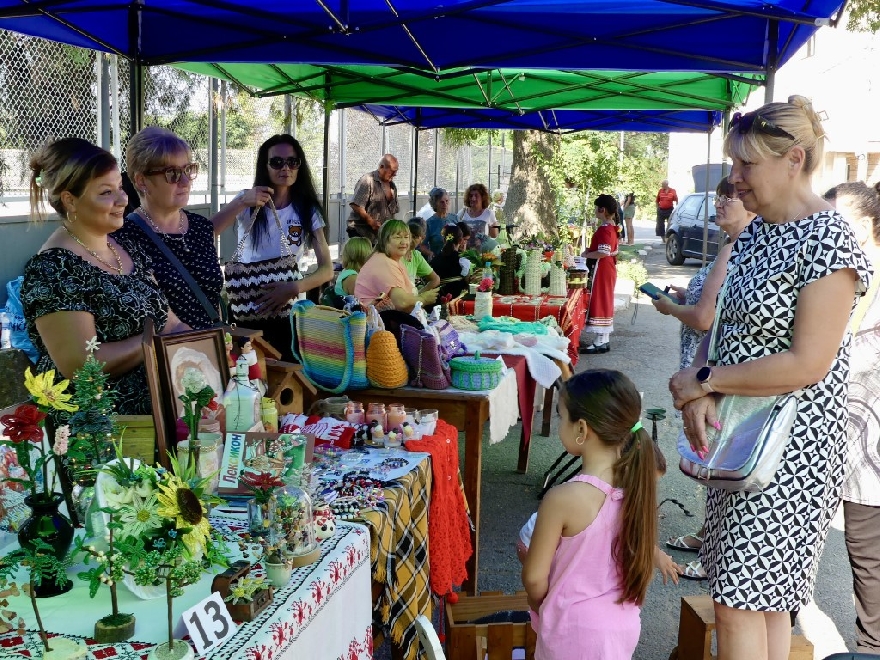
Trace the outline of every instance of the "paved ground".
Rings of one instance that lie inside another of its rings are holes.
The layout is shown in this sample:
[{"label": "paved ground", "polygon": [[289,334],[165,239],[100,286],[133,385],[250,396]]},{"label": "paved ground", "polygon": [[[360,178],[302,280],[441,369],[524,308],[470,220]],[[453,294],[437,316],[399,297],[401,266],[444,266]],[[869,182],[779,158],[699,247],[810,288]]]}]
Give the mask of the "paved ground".
[{"label": "paved ground", "polygon": [[[629,375],[644,394],[644,408],[668,408],[669,417],[658,425],[658,439],[669,463],[669,473],[660,482],[659,500],[672,497],[680,501],[695,517],[688,517],[674,503],[661,506],[660,539],[681,535],[700,528],[704,490],[678,471],[675,445],[681,424],[674,416],[667,388],[667,380],[679,364],[679,324],[675,319],[658,314],[644,297],[616,316],[611,352],[600,356],[582,356],[577,371],[595,366],[618,369]],[[520,568],[513,548],[517,530],[538,505],[537,496],[544,472],[562,451],[553,425],[549,439],[536,433],[541,428],[536,415],[529,471],[524,475],[515,471],[520,426],[514,427],[504,442],[484,448],[479,589],[511,592],[521,589]],[[854,621],[851,581],[843,539],[841,515],[830,531],[820,570],[815,602],[801,613],[798,624],[816,646],[816,660],[832,653],[853,649]],[[677,586],[664,586],[658,577],[650,589],[642,615],[642,634],[635,660],[664,660],[676,644],[680,596],[705,592],[705,583],[683,581]],[[636,228],[637,242],[655,246],[646,261],[651,281],[661,287],[670,282],[684,286],[700,265],[692,260],[679,267],[670,267],[663,256],[663,245],[653,237],[653,223],[639,222]],[[680,563],[695,558],[693,554],[671,552]]]}]

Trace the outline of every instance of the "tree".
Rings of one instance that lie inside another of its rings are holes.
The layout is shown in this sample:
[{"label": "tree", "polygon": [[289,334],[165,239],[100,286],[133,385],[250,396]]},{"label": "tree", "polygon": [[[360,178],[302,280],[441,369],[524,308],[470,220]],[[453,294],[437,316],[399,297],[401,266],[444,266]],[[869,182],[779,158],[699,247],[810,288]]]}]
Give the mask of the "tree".
[{"label": "tree", "polygon": [[638,207],[653,208],[653,201],[662,181],[666,176],[668,157],[669,134],[660,133],[648,133],[626,132],[623,139],[624,153],[617,192],[626,193],[635,192]]},{"label": "tree", "polygon": [[519,236],[537,234],[554,235],[556,231],[556,198],[546,166],[541,166],[552,161],[559,146],[559,137],[549,133],[531,130],[513,132],[513,152],[511,176],[504,208],[504,216],[513,220]]},{"label": "tree", "polygon": [[847,5],[848,14],[847,29],[852,31],[867,32],[873,33],[880,31],[880,0],[851,0]]}]

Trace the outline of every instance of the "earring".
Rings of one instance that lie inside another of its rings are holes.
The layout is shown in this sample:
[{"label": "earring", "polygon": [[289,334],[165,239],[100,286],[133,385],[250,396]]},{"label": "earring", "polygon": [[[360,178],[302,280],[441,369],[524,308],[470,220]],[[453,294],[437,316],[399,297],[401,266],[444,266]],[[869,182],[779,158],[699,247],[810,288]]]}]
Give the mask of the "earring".
[{"label": "earring", "polygon": [[67,220],[72,224],[76,223],[77,218],[77,214],[75,210],[73,211],[68,213],[67,216]]},{"label": "earring", "polygon": [[585,437],[579,435],[576,439],[576,444],[580,446],[584,444],[585,440]]}]

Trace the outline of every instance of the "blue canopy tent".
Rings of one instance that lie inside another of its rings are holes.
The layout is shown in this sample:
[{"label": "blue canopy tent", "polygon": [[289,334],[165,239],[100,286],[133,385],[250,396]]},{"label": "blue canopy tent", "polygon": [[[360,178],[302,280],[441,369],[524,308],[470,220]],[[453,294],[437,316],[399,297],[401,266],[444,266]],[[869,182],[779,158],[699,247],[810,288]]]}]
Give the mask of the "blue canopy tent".
[{"label": "blue canopy tent", "polygon": [[693,110],[674,111],[654,110],[607,111],[571,110],[556,110],[519,113],[495,109],[475,109],[425,108],[371,105],[357,106],[362,111],[369,113],[380,123],[387,126],[408,124],[420,129],[449,128],[514,129],[540,130],[562,134],[586,130],[653,132],[679,132],[708,133],[721,124],[722,116],[721,111]]}]

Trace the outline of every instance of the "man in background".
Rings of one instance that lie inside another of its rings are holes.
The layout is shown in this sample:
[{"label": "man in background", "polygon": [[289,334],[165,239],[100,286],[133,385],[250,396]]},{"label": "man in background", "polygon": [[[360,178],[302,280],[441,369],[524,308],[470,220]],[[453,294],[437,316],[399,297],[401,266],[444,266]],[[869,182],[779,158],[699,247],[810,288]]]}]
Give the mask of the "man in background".
[{"label": "man in background", "polygon": [[378,169],[362,176],[356,185],[350,203],[351,213],[348,219],[347,234],[351,237],[361,236],[368,239],[375,246],[379,229],[386,220],[393,217],[399,212],[398,193],[394,180],[398,172],[399,165],[396,157],[390,154],[385,154],[380,161]]},{"label": "man in background", "polygon": [[666,222],[672,213],[674,206],[678,201],[676,190],[669,187],[668,180],[663,180],[661,184],[661,188],[658,192],[656,198],[657,210],[655,234],[665,242]]}]

